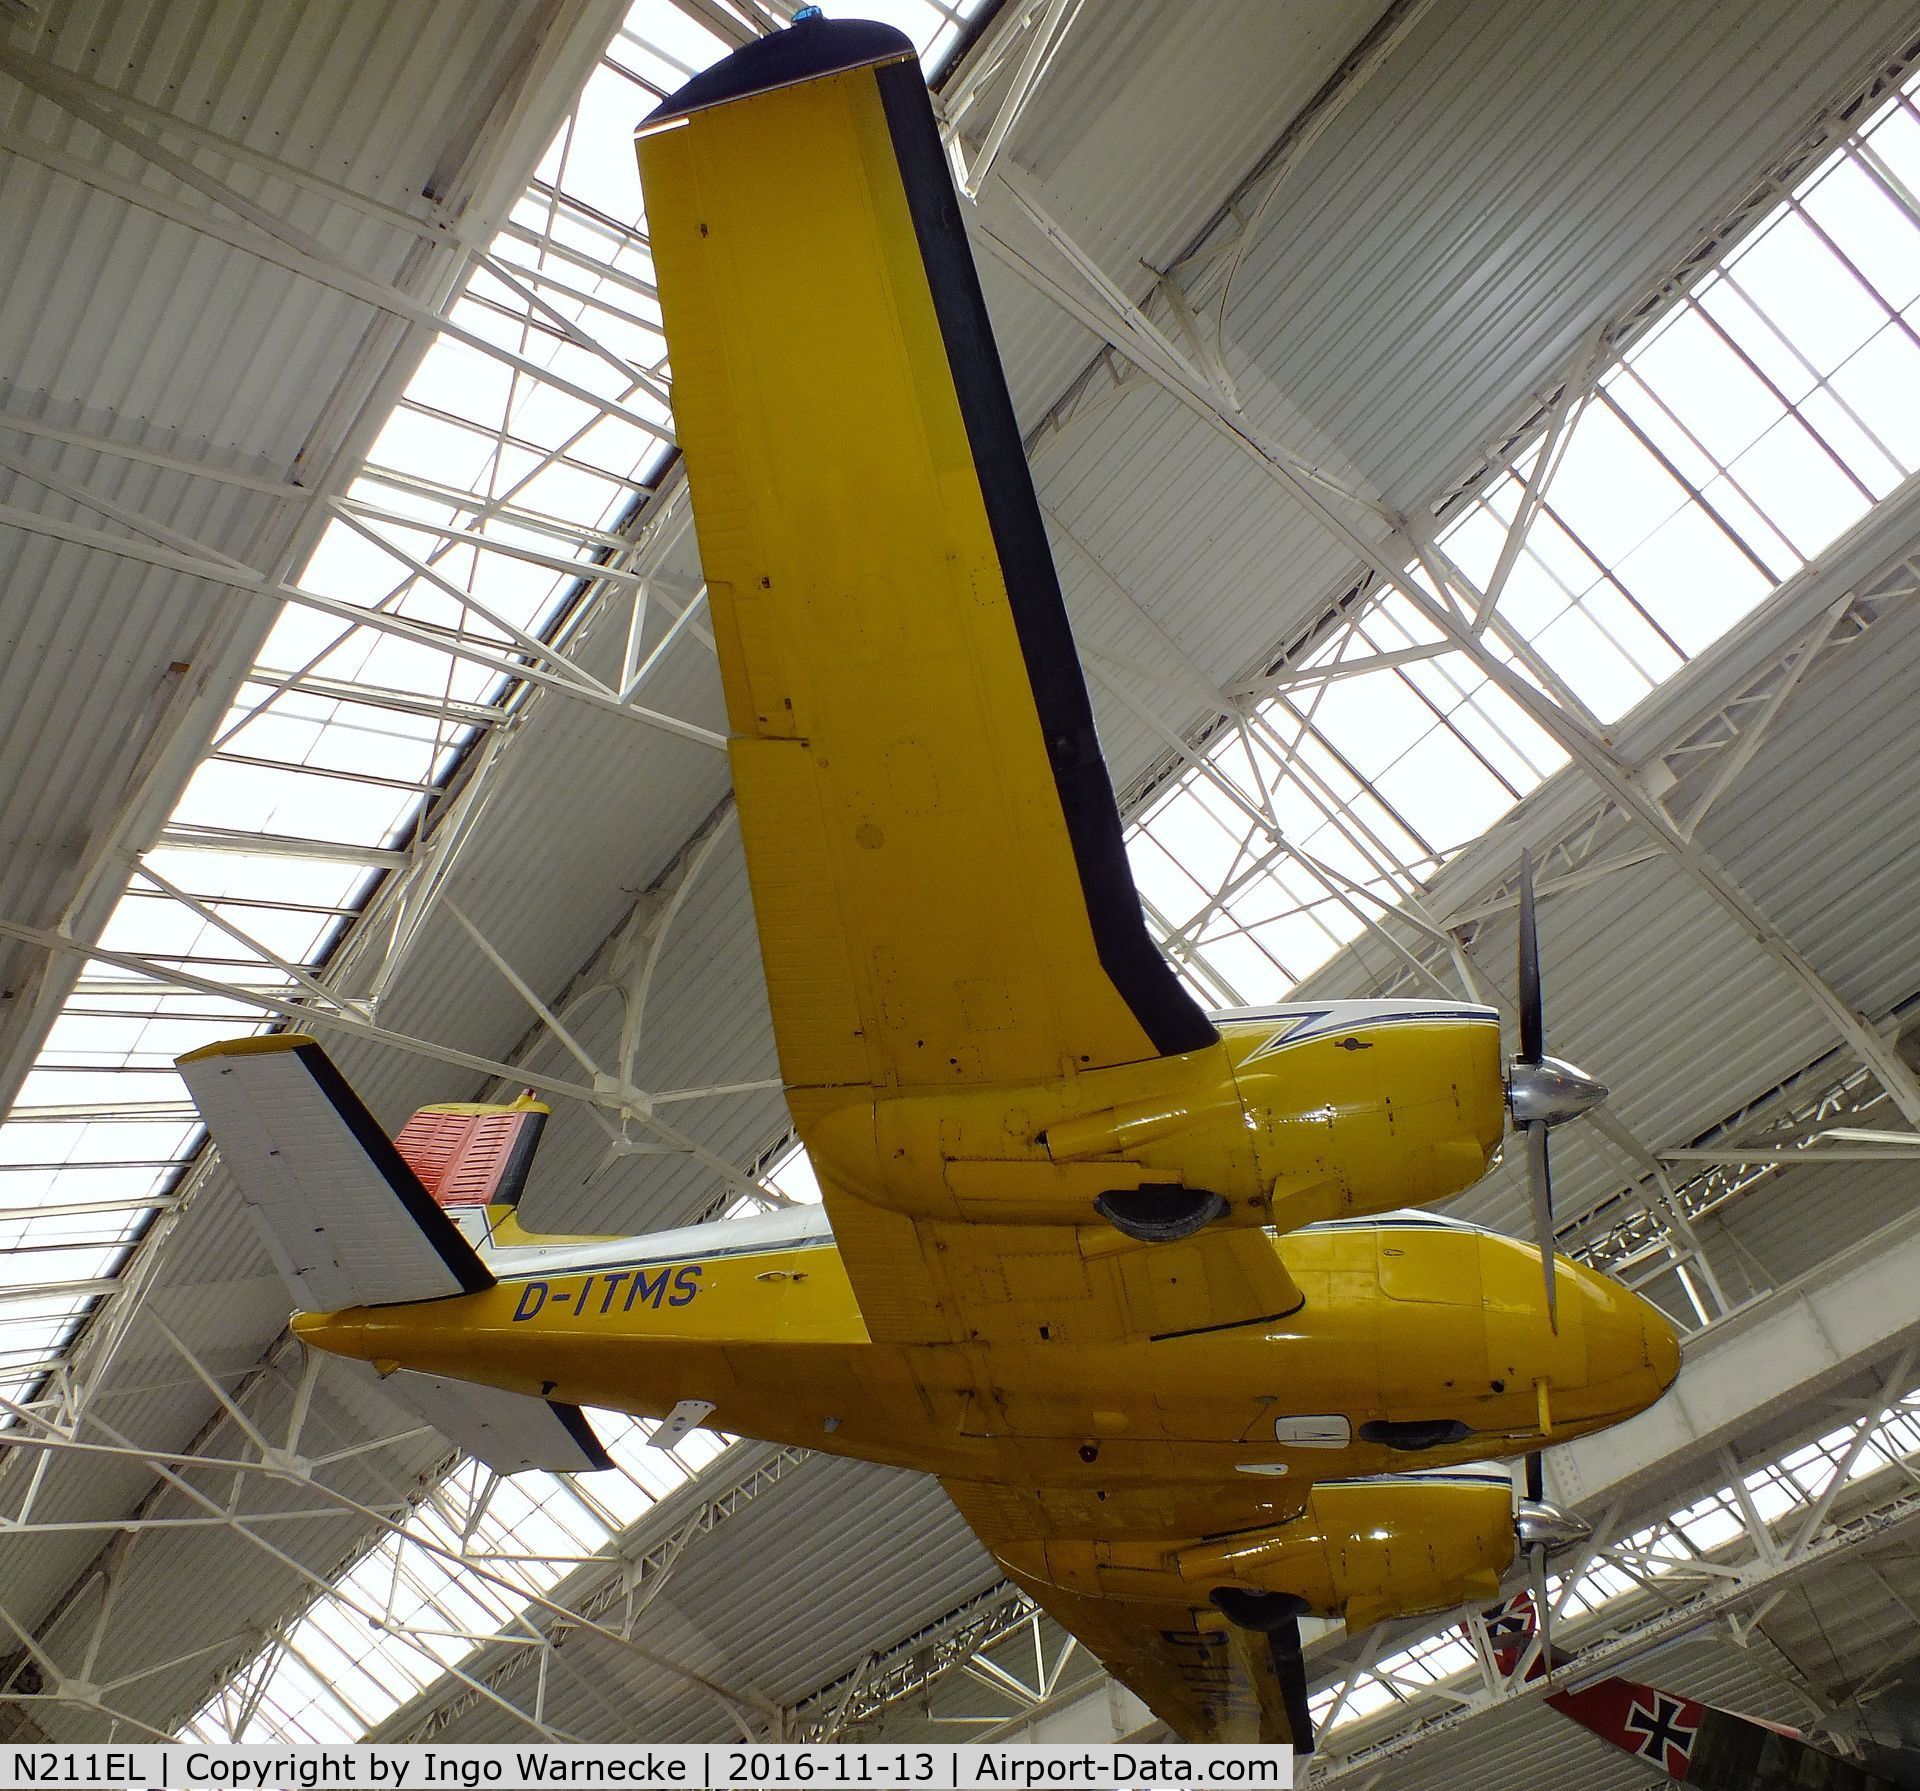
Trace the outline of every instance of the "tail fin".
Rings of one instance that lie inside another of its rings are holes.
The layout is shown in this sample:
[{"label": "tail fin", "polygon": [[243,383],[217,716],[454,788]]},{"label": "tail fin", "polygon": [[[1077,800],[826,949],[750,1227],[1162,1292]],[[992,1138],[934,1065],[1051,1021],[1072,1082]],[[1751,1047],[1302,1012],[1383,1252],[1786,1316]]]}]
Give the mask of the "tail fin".
[{"label": "tail fin", "polygon": [[426,1301],[483,1291],[495,1284],[490,1271],[315,1041],[296,1033],[215,1043],[180,1059],[177,1066],[299,1306],[308,1311]]},{"label": "tail fin", "polygon": [[395,1146],[434,1201],[447,1212],[463,1235],[483,1255],[492,1247],[530,1240],[519,1224],[518,1206],[550,1109],[527,1092],[510,1105],[442,1104],[420,1109],[394,1139]]}]

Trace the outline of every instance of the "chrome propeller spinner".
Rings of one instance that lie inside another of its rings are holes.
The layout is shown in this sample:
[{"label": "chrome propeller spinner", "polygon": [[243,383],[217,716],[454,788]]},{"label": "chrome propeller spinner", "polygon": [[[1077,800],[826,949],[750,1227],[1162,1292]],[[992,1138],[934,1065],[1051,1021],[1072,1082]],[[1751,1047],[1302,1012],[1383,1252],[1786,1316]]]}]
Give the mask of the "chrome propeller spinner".
[{"label": "chrome propeller spinner", "polygon": [[1548,1136],[1550,1128],[1585,1113],[1607,1098],[1608,1088],[1571,1064],[1546,1055],[1542,984],[1533,871],[1530,852],[1524,851],[1520,860],[1517,993],[1519,1012],[1520,1049],[1510,1061],[1507,1073],[1507,1103],[1514,1125],[1525,1134],[1529,1195],[1535,1233],[1540,1249],[1550,1323],[1557,1333],[1557,1298],[1553,1257],[1553,1218]]},{"label": "chrome propeller spinner", "polygon": [[1546,1557],[1553,1557],[1588,1539],[1592,1533],[1591,1526],[1582,1519],[1548,1502],[1522,1498],[1515,1507],[1514,1528],[1521,1548],[1530,1553],[1537,1548],[1543,1550]]},{"label": "chrome propeller spinner", "polygon": [[1546,1057],[1534,1064],[1516,1058],[1509,1066],[1507,1090],[1508,1108],[1517,1126],[1537,1123],[1552,1126],[1581,1115],[1608,1098],[1608,1088],[1563,1059]]}]

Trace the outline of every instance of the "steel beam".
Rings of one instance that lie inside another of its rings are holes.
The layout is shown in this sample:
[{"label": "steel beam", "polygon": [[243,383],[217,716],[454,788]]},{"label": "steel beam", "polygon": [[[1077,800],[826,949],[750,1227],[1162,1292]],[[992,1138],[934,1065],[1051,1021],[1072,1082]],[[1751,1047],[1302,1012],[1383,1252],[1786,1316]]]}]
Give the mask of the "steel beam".
[{"label": "steel beam", "polygon": [[0,148],[356,300],[417,326],[446,336],[532,380],[665,442],[672,434],[659,421],[507,349],[452,319],[446,311],[346,263],[325,245],[304,236],[230,186],[142,132],[125,127],[93,102],[43,79],[44,64],[24,56],[10,70],[16,78],[74,116],[127,147],[242,220],[231,224],[211,209],[199,209],[13,127],[0,125]]},{"label": "steel beam", "polygon": [[[280,602],[288,602],[485,667],[506,677],[553,689],[579,702],[723,751],[726,737],[711,729],[621,700],[581,677],[577,667],[549,647],[542,647],[542,661],[513,656],[504,642],[500,650],[485,648],[453,629],[360,606],[162,545],[151,545],[13,506],[0,505],[0,526],[9,525],[207,581],[213,585]],[[602,568],[580,567],[581,577],[602,577]]]},{"label": "steel beam", "polygon": [[[631,1634],[634,1623],[690,1547],[715,1531],[808,1459],[807,1451],[754,1443],[735,1443],[683,1486],[670,1493],[618,1537],[605,1553],[553,1588],[554,1605],[594,1620],[620,1614],[624,1633]],[[471,1687],[432,1688],[377,1727],[370,1738],[393,1744],[426,1742],[446,1736],[481,1700]],[[528,1649],[507,1646],[505,1637],[493,1638],[494,1658],[475,1661],[472,1677],[498,1693],[525,1677],[532,1663]],[[566,1620],[558,1618],[539,1638],[552,1645],[563,1637]]]}]

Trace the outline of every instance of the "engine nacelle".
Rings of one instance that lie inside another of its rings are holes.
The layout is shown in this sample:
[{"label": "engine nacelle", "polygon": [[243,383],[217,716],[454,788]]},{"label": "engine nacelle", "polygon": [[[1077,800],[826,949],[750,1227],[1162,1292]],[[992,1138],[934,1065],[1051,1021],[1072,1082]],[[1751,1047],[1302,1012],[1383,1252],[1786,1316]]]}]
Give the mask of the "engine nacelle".
[{"label": "engine nacelle", "polygon": [[1516,1554],[1512,1485],[1504,1474],[1479,1478],[1469,1474],[1316,1484],[1301,1518],[1263,1536],[1230,1538],[1180,1551],[1177,1564],[1182,1578],[1209,1591],[1224,1587],[1292,1596],[1321,1616],[1341,1615],[1356,1632],[1382,1620],[1444,1610],[1466,1601],[1491,1601]]},{"label": "engine nacelle", "polygon": [[1320,1219],[1371,1214],[1439,1200],[1468,1187],[1484,1173],[1505,1132],[1504,1084],[1497,1018],[1492,1010],[1407,1002],[1355,1002],[1223,1018],[1218,1045],[1182,1056],[1094,1070],[1023,1088],[954,1086],[837,1105],[832,1091],[789,1091],[802,1134],[823,1178],[877,1204],[920,1218],[1004,1224],[1085,1224],[1102,1216],[1130,1235],[1157,1242],[1214,1222],[1295,1229]]},{"label": "engine nacelle", "polygon": [[1134,1541],[1058,1541],[1028,1544],[1001,1557],[1015,1571],[1067,1590],[1095,1596],[1165,1603],[1224,1593],[1274,1596],[1283,1608],[1343,1619],[1355,1632],[1386,1619],[1444,1610],[1465,1602],[1491,1602],[1517,1551],[1512,1489],[1505,1473],[1458,1472],[1321,1483],[1313,1487],[1301,1515],[1274,1528],[1216,1540],[1171,1545]]}]

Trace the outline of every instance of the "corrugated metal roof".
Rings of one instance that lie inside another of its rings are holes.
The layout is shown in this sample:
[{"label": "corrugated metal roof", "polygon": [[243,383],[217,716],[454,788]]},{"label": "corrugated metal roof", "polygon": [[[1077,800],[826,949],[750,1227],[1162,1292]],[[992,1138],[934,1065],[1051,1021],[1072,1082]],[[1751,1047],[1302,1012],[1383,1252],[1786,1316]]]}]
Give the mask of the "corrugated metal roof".
[{"label": "corrugated metal roof", "polygon": [[[1578,17],[1477,0],[1435,8],[1418,35],[1292,174],[1238,285],[1234,334],[1309,426],[1348,446],[1390,492],[1422,498],[1443,486],[1594,321],[1630,296],[1816,101],[1829,99],[1909,17],[1901,6],[1791,7],[1784,21],[1725,6],[1582,9]],[[1333,7],[1310,17],[1300,67],[1272,80],[1282,8],[1238,7],[1209,35],[1172,7],[1091,17],[1050,76],[1049,107],[1014,153],[1070,202],[1072,222],[1121,267],[1170,255],[1196,231],[1316,81],[1300,71],[1343,50]],[[1344,563],[1217,435],[1142,390],[1046,442],[1037,462],[1042,495],[1210,674],[1237,676],[1318,611]],[[1823,1032],[1672,871],[1648,866],[1551,902],[1545,915],[1556,1040],[1614,1081],[1622,1118],[1653,1142],[1687,1136],[1824,1048]],[[923,1484],[824,1462],[752,1509],[715,1552],[691,1557],[660,1622],[677,1650],[789,1697],[978,1583],[945,1501]],[[547,702],[529,715],[452,893],[514,964],[544,991],[562,986],[725,792],[713,754],[583,710]],[[1914,643],[1882,628],[1856,711],[1857,659],[1826,667],[1708,828],[1713,849],[1817,937],[1862,1003],[1893,986],[1907,954],[1894,891],[1908,821],[1878,775]],[[640,1081],[670,1088],[766,1074],[770,1044],[739,855],[729,841],[707,866],[652,995]],[[228,1190],[216,1181],[171,1241],[161,1273],[184,1330],[233,1337],[235,1367],[279,1328],[278,1292]],[[677,1218],[713,1188],[675,1159],[628,1159],[593,1177],[605,1143],[582,1115],[562,1111],[528,1201],[549,1223],[627,1226]],[[443,915],[432,921],[384,1018],[397,1027],[504,1053],[524,1029],[525,1009]],[[601,1691],[568,1708],[576,1724],[644,1723],[655,1733],[719,1733],[709,1706],[584,1638],[576,1646]],[[1088,349],[1085,334],[988,273],[1024,417],[1051,404]],[[365,1046],[337,1052],[383,1120],[471,1086],[461,1075]],[[228,1571],[232,1556],[164,1546],[125,1618],[131,1646],[151,1645],[188,1575]],[[1794,1227],[1785,1180],[1747,1206],[1760,1259],[1781,1274],[1853,1226]],[[1084,641],[1151,659],[1154,643],[1072,558],[1063,567]],[[779,1126],[772,1095],[690,1111],[687,1127],[731,1159],[747,1161]],[[696,720],[717,716],[710,666],[690,647],[669,662],[651,699]],[[1102,731],[1123,781],[1158,757],[1158,741],[1103,702]],[[42,1609],[73,1569],[46,1548],[25,1563],[26,1609]],[[179,1434],[197,1403],[127,1396],[153,1437]],[[1560,1170],[1572,1197],[1612,1173],[1570,1134]],[[824,1560],[816,1540],[858,1519],[859,1558]],[[612,1006],[603,998],[578,1016],[591,1049],[608,1048]],[[1475,1193],[1473,1210],[1504,1218],[1519,1204],[1497,1179]],[[142,1707],[176,1714],[193,1674],[182,1671]],[[1463,896],[1493,881],[1492,848],[1457,873]],[[1858,1209],[1863,1226],[1900,1194],[1892,1172]],[[1833,907],[1851,872],[1881,899]],[[61,1509],[83,1497],[76,1472],[48,1490]],[[612,635],[590,642],[590,666],[618,664]],[[1507,951],[1493,925],[1482,947],[1497,978]],[[476,1740],[507,1719],[484,1707],[469,1718]],[[817,1614],[782,1632],[778,1608]]]},{"label": "corrugated metal roof", "polygon": [[[107,505],[158,516],[201,549],[274,573],[308,526],[305,498],[348,444],[364,448],[393,379],[410,363],[405,334],[368,307],[214,240],[128,196],[200,210],[200,195],[27,88],[43,80],[136,130],[162,125],[166,144],[376,280],[415,298],[437,298],[454,260],[433,247],[501,155],[531,157],[546,126],[519,94],[544,35],[585,14],[513,0],[463,10],[404,14],[379,6],[68,6],[1,68],[11,154],[0,167],[0,207],[13,251],[0,278],[0,339],[9,342],[0,444],[56,479],[84,481]],[[274,607],[204,579],[157,571],[23,527],[0,530],[0,619],[9,777],[0,797],[0,833],[10,841],[0,908],[12,921],[96,932],[126,875],[125,845],[150,837],[273,619]],[[226,1208],[231,1262],[157,1289],[152,1310],[190,1335],[222,1373],[251,1368],[285,1316],[238,1204]],[[185,1444],[206,1419],[208,1398],[148,1335],[124,1351],[99,1411],[157,1449]],[[9,1539],[9,1604],[37,1621],[102,1541],[79,1531],[25,1550]],[[48,1506],[76,1519],[126,1511],[138,1488],[112,1460],[60,1463],[40,1481]],[[8,941],[4,1049],[14,1067],[38,1045],[40,966]],[[114,530],[96,511],[10,472],[5,497],[35,517]],[[139,1149],[165,1159],[193,1128],[142,1128]],[[159,456],[164,465],[45,435],[47,427]],[[246,476],[240,487],[176,470],[187,464]],[[35,1152],[31,1126],[4,1153],[11,1164]],[[54,959],[49,988],[72,966]]]}]

